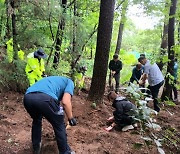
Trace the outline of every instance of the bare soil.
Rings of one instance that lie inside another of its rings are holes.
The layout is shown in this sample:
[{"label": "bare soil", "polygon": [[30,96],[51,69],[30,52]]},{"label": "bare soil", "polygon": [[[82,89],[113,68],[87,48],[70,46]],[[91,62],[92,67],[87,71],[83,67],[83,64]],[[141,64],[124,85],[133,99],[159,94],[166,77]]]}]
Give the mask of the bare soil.
[{"label": "bare soil", "polygon": [[[91,103],[87,99],[87,94],[81,92],[79,96],[74,96],[72,101],[73,105],[73,115],[77,118],[78,124],[77,126],[69,128],[67,131],[68,138],[68,142],[73,150],[78,154],[147,154],[149,153],[154,154],[158,153],[157,148],[154,144],[149,146],[144,145],[139,149],[134,149],[134,143],[140,143],[144,144],[144,141],[138,133],[139,132],[139,128],[127,132],[123,132],[115,130],[108,132],[104,131],[104,128],[107,127],[106,122],[107,118],[112,115],[112,108],[110,102],[106,101],[95,109],[91,108]],[[18,93],[12,92],[6,93],[0,93],[0,154],[32,154],[31,137],[31,126],[32,120],[25,110],[22,101],[23,95]],[[166,129],[171,129],[169,128],[176,130],[175,136],[176,138],[180,137],[180,105],[176,105],[175,107],[167,107],[159,113],[156,119],[162,128],[162,135]],[[42,154],[57,154],[58,152],[53,130],[50,124],[44,119],[43,122],[42,145]],[[168,146],[166,142],[162,145],[166,153],[178,153],[177,149],[172,146]],[[180,145],[177,141],[176,145],[179,146]]]}]

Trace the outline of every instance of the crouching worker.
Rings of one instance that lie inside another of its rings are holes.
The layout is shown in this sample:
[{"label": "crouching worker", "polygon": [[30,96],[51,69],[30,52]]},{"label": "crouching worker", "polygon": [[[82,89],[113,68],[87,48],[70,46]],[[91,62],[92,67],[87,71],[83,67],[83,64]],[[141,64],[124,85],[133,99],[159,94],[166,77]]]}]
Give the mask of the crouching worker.
[{"label": "crouching worker", "polygon": [[[112,106],[116,109],[115,110],[113,113],[113,117],[111,117],[107,119],[111,124],[109,127],[105,128],[106,131],[108,131],[112,130],[115,125],[118,128],[122,128],[122,131],[126,131],[130,129],[134,129],[134,127],[137,127],[137,124],[135,124],[135,120],[132,117],[133,112],[134,114],[136,113],[132,111],[135,111],[137,109],[135,105],[129,101],[124,97],[118,96],[115,92],[111,91],[107,96],[109,101],[113,102]],[[130,115],[131,113],[131,117]]]},{"label": "crouching worker", "polygon": [[[34,152],[34,154],[40,154],[41,147],[41,143],[42,121],[42,117],[44,117],[49,121],[52,126],[54,130],[59,151],[59,154],[74,154],[74,153],[70,148],[67,142],[66,127],[65,129],[64,118],[64,110],[71,126],[75,126],[76,125],[76,121],[73,117],[72,111],[71,98],[73,94],[74,86],[73,82],[69,78],[57,76],[49,76],[51,77],[44,78],[38,81],[30,87],[28,88],[24,97],[24,104],[25,108],[33,120],[32,125],[32,144]],[[62,104],[59,104],[61,100]]]}]

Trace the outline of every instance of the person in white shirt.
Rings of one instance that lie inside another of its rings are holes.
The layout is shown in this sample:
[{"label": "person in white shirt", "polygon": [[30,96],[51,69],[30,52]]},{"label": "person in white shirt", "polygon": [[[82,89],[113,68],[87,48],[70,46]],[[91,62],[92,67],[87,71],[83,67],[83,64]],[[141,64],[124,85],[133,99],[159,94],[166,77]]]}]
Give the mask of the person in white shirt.
[{"label": "person in white shirt", "polygon": [[152,96],[154,100],[153,103],[154,101],[154,110],[158,112],[160,111],[160,108],[158,104],[159,104],[158,100],[157,100],[160,87],[164,84],[164,79],[163,75],[158,66],[156,63],[152,64],[151,64],[149,60],[148,60],[144,57],[141,56],[138,60],[143,66],[144,64],[144,73],[139,84],[144,84],[146,79],[148,79],[149,85],[148,89],[149,88],[150,89]]}]

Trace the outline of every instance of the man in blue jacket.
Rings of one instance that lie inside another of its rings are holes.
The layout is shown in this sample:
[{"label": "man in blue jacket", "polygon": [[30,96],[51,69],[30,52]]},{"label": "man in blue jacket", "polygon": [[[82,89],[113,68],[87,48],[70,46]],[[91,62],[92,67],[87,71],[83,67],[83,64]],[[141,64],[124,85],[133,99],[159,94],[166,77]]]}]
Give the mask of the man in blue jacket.
[{"label": "man in blue jacket", "polygon": [[[71,98],[73,94],[74,86],[73,81],[68,78],[64,77],[56,76],[52,76],[41,79],[37,82],[27,89],[26,93],[24,96],[24,104],[25,108],[30,115],[33,120],[32,125],[32,142],[34,153],[35,154],[40,154],[41,144],[42,119],[42,117],[45,117],[51,124],[54,130],[56,138],[59,151],[59,154],[69,154],[73,153],[70,148],[67,142],[66,129],[65,130],[64,117],[64,109],[71,126],[75,126],[76,125],[76,121],[73,117],[72,111]],[[60,103],[61,100],[61,105]]]}]

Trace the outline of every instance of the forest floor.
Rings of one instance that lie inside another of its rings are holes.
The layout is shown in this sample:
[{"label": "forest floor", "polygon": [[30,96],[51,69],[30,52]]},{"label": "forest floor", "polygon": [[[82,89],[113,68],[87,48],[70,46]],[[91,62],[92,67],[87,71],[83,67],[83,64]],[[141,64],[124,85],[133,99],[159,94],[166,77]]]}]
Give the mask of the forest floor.
[{"label": "forest floor", "polygon": [[[112,115],[112,110],[113,110],[109,101],[105,100],[103,104],[99,105],[96,109],[91,108],[91,103],[87,99],[87,94],[81,92],[79,96],[75,95],[72,102],[73,104],[73,115],[77,118],[78,124],[77,126],[71,127],[67,130],[68,142],[73,150],[78,154],[142,154],[149,153],[154,154],[158,153],[157,148],[154,144],[150,145],[149,147],[145,145],[143,140],[139,134],[139,128],[126,132],[114,130],[110,132],[106,132],[103,128],[107,127],[106,122],[107,118]],[[0,93],[0,154],[32,154],[31,137],[31,124],[32,120],[25,110],[22,101],[23,95],[18,93],[12,92],[6,93]],[[166,109],[160,111],[156,118],[157,122],[162,128],[160,134],[164,134],[168,130],[173,130],[174,132],[170,138],[166,133],[167,143],[163,143],[163,148],[166,153],[179,153],[178,149],[180,144],[172,139],[180,138],[180,103],[174,107],[166,107]],[[42,145],[42,154],[54,154],[58,153],[56,142],[54,136],[53,130],[50,124],[44,119],[43,122]],[[134,148],[134,143],[141,143],[144,145],[139,149]]]}]

